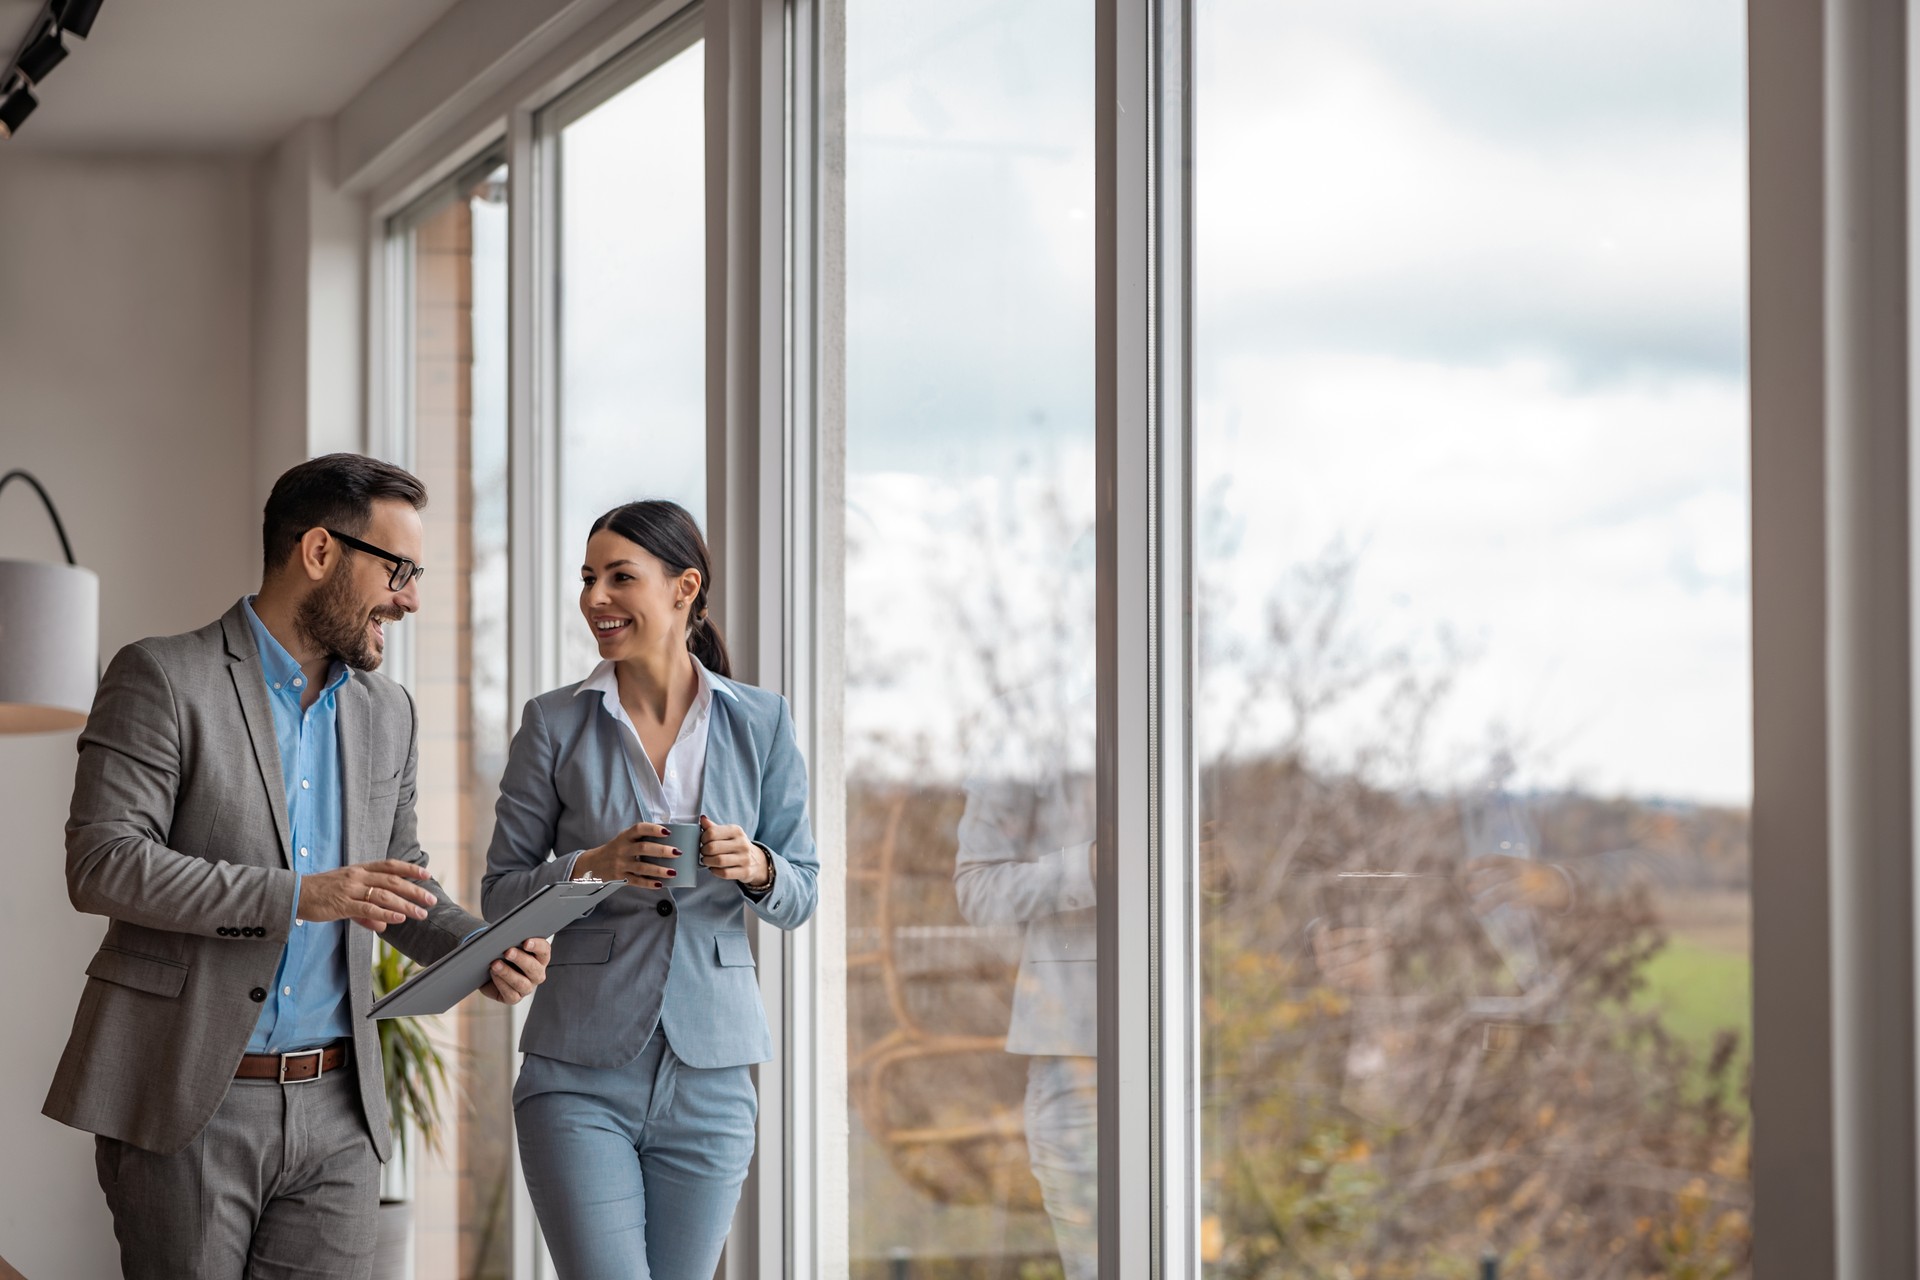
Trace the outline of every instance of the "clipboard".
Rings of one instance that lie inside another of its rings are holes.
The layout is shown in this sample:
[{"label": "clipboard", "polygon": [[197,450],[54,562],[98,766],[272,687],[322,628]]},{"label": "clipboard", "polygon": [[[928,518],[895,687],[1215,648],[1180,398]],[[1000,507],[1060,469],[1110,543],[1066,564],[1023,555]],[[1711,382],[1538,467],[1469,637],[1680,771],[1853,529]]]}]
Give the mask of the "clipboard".
[{"label": "clipboard", "polygon": [[492,963],[531,937],[549,937],[588,912],[625,885],[625,880],[556,882],[542,887],[497,921],[471,936],[437,961],[420,970],[372,1005],[366,1016],[371,1019],[441,1014],[481,987],[489,977]]}]

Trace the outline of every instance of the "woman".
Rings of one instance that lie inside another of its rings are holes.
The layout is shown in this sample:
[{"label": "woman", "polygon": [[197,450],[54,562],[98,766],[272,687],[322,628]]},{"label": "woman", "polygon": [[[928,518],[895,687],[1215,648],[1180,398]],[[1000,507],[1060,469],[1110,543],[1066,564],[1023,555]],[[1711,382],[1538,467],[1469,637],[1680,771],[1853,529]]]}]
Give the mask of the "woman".
[{"label": "woman", "polygon": [[[527,1186],[560,1277],[684,1280],[713,1275],[753,1149],[757,1107],[748,1065],[770,1059],[772,1047],[744,923],[747,910],[783,930],[804,924],[815,907],[818,864],[806,814],[807,779],[784,698],[731,680],[726,648],[706,609],[711,577],[707,547],[692,516],[673,503],[652,500],[615,508],[593,524],[582,569],[581,610],[603,660],[586,680],[531,699],[509,753],[483,887],[483,910],[496,919],[545,884],[571,878],[624,879],[629,887],[553,937],[547,983],[528,1016],[520,1046],[526,1056],[513,1096]],[[665,822],[699,823],[697,860],[666,844]]]}]

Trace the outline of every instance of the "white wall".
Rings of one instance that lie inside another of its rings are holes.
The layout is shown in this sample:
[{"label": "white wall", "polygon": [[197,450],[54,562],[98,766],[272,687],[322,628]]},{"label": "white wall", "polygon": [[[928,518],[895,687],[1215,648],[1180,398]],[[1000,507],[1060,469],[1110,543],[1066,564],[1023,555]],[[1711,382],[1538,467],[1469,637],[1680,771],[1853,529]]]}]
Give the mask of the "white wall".
[{"label": "white wall", "polygon": [[[80,560],[102,578],[102,658],[139,636],[188,630],[215,617],[258,579],[258,512],[265,497],[252,482],[252,165],[233,159],[75,158],[0,152],[0,470],[24,466],[49,486]],[[62,875],[62,829],[72,777],[74,733],[0,738],[0,1028],[0,1254],[32,1280],[93,1280],[118,1273],[110,1222],[92,1170],[92,1139],[38,1114],[104,923],[70,909]],[[57,559],[59,547],[30,489],[16,483],[0,499],[0,557]]]},{"label": "white wall", "polygon": [[364,447],[364,206],[359,197],[340,194],[331,180],[332,127],[325,121],[307,121],[279,143],[255,167],[253,189],[257,249],[253,285],[253,481],[262,501],[278,474],[311,456]]}]

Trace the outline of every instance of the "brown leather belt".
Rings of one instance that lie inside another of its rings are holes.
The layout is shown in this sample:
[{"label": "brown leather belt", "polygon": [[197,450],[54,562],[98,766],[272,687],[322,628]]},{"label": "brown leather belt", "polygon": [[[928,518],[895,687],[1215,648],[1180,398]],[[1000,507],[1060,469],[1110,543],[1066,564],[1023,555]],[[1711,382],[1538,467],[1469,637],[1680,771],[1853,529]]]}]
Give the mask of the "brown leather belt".
[{"label": "brown leather belt", "polygon": [[310,1082],[340,1068],[347,1061],[349,1042],[339,1041],[326,1047],[278,1054],[244,1054],[235,1073],[236,1079],[271,1079],[283,1083]]}]

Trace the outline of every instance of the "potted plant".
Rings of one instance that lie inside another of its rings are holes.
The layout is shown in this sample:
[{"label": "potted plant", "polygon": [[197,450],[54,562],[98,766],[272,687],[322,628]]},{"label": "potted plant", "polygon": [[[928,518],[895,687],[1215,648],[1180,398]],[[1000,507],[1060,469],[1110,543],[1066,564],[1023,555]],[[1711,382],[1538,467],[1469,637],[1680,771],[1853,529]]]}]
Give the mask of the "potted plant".
[{"label": "potted plant", "polygon": [[[374,1272],[375,1280],[407,1280],[412,1275],[414,1230],[411,1212],[412,1176],[409,1159],[409,1141],[415,1137],[429,1150],[439,1152],[443,1137],[441,1108],[449,1085],[446,1059],[418,1019],[399,1017],[380,1020],[378,1027],[384,1085],[393,1140],[393,1157],[383,1169]],[[377,943],[372,976],[375,999],[400,986],[418,966],[383,941]]]}]

